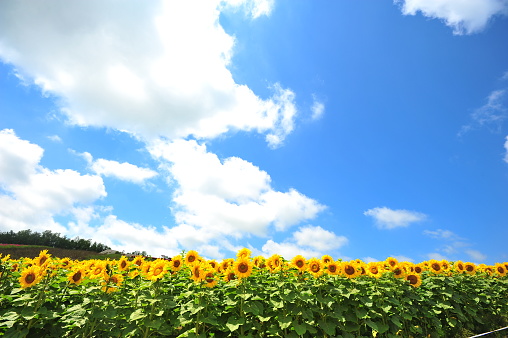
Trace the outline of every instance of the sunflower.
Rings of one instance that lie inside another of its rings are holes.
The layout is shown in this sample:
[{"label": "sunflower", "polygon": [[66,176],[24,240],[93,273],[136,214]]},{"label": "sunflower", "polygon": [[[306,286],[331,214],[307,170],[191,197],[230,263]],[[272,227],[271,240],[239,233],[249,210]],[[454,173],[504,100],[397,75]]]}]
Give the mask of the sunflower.
[{"label": "sunflower", "polygon": [[143,264],[145,260],[143,256],[137,256],[133,259],[132,264],[139,266],[137,267],[139,267]]},{"label": "sunflower", "polygon": [[499,263],[496,263],[495,266],[495,270],[498,276],[502,277],[506,276],[507,272],[507,271],[504,265]]},{"label": "sunflower", "polygon": [[337,262],[333,262],[333,261],[326,264],[326,268],[325,272],[330,275],[339,275],[341,272],[341,264]]},{"label": "sunflower", "polygon": [[367,274],[372,277],[379,278],[381,277],[383,273],[384,267],[379,264],[381,263],[375,262],[371,262],[367,264]]},{"label": "sunflower", "polygon": [[323,274],[323,268],[322,261],[316,258],[312,258],[308,260],[307,265],[307,271],[311,273],[314,277],[318,277]]},{"label": "sunflower", "polygon": [[192,250],[191,250],[186,254],[185,259],[185,263],[188,265],[192,265],[199,262],[199,255],[196,251]]},{"label": "sunflower", "polygon": [[145,278],[146,278],[152,281],[155,281],[160,279],[163,278],[167,271],[168,267],[168,265],[166,261],[161,259],[158,259],[153,262],[152,262],[150,270],[146,275]]},{"label": "sunflower", "polygon": [[223,279],[225,282],[229,282],[233,280],[237,279],[237,277],[232,267],[231,267],[224,271],[224,275]]},{"label": "sunflower", "polygon": [[238,259],[234,262],[233,266],[233,270],[236,275],[240,278],[245,278],[250,276],[252,272],[253,268],[253,264],[252,263],[249,259],[244,258],[242,259]]},{"label": "sunflower", "polygon": [[394,277],[399,278],[403,278],[407,275],[403,265],[400,265],[398,264],[393,267],[392,268],[392,272],[394,276]]},{"label": "sunflower", "polygon": [[266,263],[268,267],[272,273],[281,270],[283,262],[283,260],[281,256],[277,254],[273,254],[266,262]]},{"label": "sunflower", "polygon": [[92,268],[90,269],[89,273],[89,277],[93,279],[101,278],[105,278],[107,274],[107,263],[102,261],[96,261]]},{"label": "sunflower", "polygon": [[150,272],[152,268],[152,261],[144,261],[142,265],[140,267],[141,272],[144,277],[146,277]]},{"label": "sunflower", "polygon": [[225,271],[229,269],[233,265],[234,261],[234,259],[230,258],[226,259],[224,259],[220,262],[219,266],[219,270],[221,271]]},{"label": "sunflower", "polygon": [[357,277],[360,273],[361,272],[357,270],[356,266],[356,262],[352,261],[348,262],[344,262],[342,265],[342,271],[344,275],[348,278],[353,278]]},{"label": "sunflower", "polygon": [[173,257],[170,262],[170,267],[172,271],[179,271],[181,268],[183,263],[181,255],[176,255],[178,256]]},{"label": "sunflower", "polygon": [[257,256],[253,258],[253,264],[257,267],[262,269],[262,268],[266,267],[266,259],[262,256]]},{"label": "sunflower", "polygon": [[306,270],[307,268],[306,260],[303,256],[299,255],[296,255],[291,261],[291,265],[296,268],[300,271],[302,272]]},{"label": "sunflower", "polygon": [[429,263],[429,270],[434,273],[439,274],[443,272],[442,266],[439,261],[435,260],[430,260]]},{"label": "sunflower", "polygon": [[463,262],[459,260],[459,261],[454,262],[453,267],[454,270],[459,274],[464,272],[465,268],[465,266]]},{"label": "sunflower", "polygon": [[195,282],[199,282],[203,280],[205,276],[205,272],[203,268],[203,265],[199,264],[195,264],[191,266],[191,280],[192,278]]},{"label": "sunflower", "polygon": [[114,292],[118,291],[124,280],[124,277],[120,274],[115,274],[111,276],[107,276],[107,278],[102,283],[102,291],[108,293]]},{"label": "sunflower", "polygon": [[212,288],[216,286],[218,282],[214,275],[214,272],[210,271],[208,273],[207,271],[204,277],[205,284],[205,287]]},{"label": "sunflower", "polygon": [[70,283],[73,284],[79,285],[83,280],[86,275],[85,271],[83,266],[77,265],[72,269],[72,271],[71,272],[67,274],[67,278]]},{"label": "sunflower", "polygon": [[425,264],[419,263],[414,266],[414,272],[418,274],[422,273],[422,272],[427,270],[427,266]]},{"label": "sunflower", "polygon": [[118,270],[121,271],[126,271],[128,270],[131,263],[129,261],[126,256],[121,256],[121,257],[117,262]]},{"label": "sunflower", "polygon": [[467,262],[465,263],[464,264],[464,271],[468,274],[473,275],[475,274],[477,269],[475,264],[473,263]]},{"label": "sunflower", "polygon": [[418,287],[420,286],[422,282],[421,283],[421,278],[419,274],[408,274],[405,278],[408,282],[409,280],[410,285],[414,287]]},{"label": "sunflower", "polygon": [[51,259],[51,254],[48,254],[48,250],[42,250],[41,252],[40,250],[39,256],[34,259],[34,264],[43,267],[41,266],[45,266],[49,264]]},{"label": "sunflower", "polygon": [[332,257],[329,255],[323,255],[321,258],[321,260],[325,265],[329,263],[334,261]]},{"label": "sunflower", "polygon": [[448,272],[451,268],[450,263],[446,260],[442,260],[438,263],[440,263],[442,268],[443,272]]},{"label": "sunflower", "polygon": [[22,289],[23,288],[31,287],[37,284],[41,280],[43,276],[42,274],[41,267],[37,266],[33,266],[29,267],[22,271],[20,276],[18,280],[21,285]]},{"label": "sunflower", "polygon": [[66,269],[71,266],[72,262],[72,260],[68,257],[66,257],[59,260],[59,264],[61,268]]},{"label": "sunflower", "polygon": [[250,259],[251,254],[251,250],[250,250],[246,248],[242,248],[242,249],[238,251],[237,255],[236,255],[238,259],[245,258]]},{"label": "sunflower", "polygon": [[394,267],[394,266],[398,264],[398,260],[397,259],[392,257],[388,257],[385,261],[385,262],[390,268],[390,269]]}]

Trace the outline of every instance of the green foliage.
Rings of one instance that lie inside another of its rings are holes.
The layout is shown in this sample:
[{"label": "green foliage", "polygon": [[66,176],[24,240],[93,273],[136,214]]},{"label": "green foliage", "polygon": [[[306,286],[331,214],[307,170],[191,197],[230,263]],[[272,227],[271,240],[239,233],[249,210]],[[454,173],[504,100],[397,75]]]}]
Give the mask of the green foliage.
[{"label": "green foliage", "polygon": [[28,245],[39,245],[57,248],[77,250],[82,250],[100,252],[111,248],[103,244],[93,242],[89,239],[82,239],[78,237],[70,239],[65,236],[62,237],[59,233],[54,233],[49,230],[47,230],[41,233],[35,232],[29,230],[23,230],[16,232],[11,231],[5,232],[0,232],[0,243]]}]

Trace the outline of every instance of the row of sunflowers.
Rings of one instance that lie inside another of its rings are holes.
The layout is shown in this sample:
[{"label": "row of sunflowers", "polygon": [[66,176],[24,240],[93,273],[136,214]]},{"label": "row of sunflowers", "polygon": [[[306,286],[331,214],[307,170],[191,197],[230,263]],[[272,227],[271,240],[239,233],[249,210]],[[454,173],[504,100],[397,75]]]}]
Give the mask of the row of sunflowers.
[{"label": "row of sunflowers", "polygon": [[340,337],[374,336],[439,337],[466,334],[492,329],[508,320],[508,262],[489,265],[458,261],[453,262],[430,260],[419,263],[401,262],[391,257],[379,262],[348,261],[334,260],[330,255],[306,260],[302,255],[287,261],[279,255],[253,257],[250,250],[244,248],[237,253],[237,257],[218,261],[205,259],[193,250],[168,259],[149,260],[143,257],[122,257],[117,260],[95,260],[75,261],[68,258],[54,258],[45,249],[35,258],[11,259],[7,256],[1,259],[0,274],[0,335],[15,337],[37,336],[86,337],[116,336],[121,337],[210,337],[246,336],[301,337],[327,336]]}]

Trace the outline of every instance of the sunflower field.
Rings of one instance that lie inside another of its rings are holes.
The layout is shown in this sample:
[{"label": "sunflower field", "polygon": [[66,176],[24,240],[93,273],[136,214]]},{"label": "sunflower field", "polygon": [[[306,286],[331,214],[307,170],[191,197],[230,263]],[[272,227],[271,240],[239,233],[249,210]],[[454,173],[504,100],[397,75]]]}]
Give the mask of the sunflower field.
[{"label": "sunflower field", "polygon": [[68,258],[56,258],[42,250],[38,257],[15,260],[4,256],[0,261],[0,335],[7,337],[304,337],[462,337],[495,329],[508,324],[508,262],[491,265],[431,260],[415,264],[390,258],[380,262],[338,261],[327,255],[307,260],[299,255],[289,261],[276,254],[267,259],[260,256],[252,257],[249,249],[241,249],[235,258],[221,261],[207,260],[192,250],[167,260],[160,259],[150,260],[140,256],[115,260],[95,260],[75,261]]}]

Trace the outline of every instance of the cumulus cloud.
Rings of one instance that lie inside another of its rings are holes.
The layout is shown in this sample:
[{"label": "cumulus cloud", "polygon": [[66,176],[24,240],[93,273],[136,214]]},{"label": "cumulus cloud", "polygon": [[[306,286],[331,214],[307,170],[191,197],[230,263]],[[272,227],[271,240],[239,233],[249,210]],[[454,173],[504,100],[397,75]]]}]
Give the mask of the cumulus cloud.
[{"label": "cumulus cloud", "polygon": [[211,138],[235,130],[255,131],[266,134],[267,143],[272,147],[280,146],[293,128],[296,113],[294,93],[278,84],[272,84],[272,97],[260,98],[248,86],[236,84],[229,70],[235,39],[224,31],[219,21],[220,11],[239,6],[247,8],[253,18],[269,14],[273,4],[271,0],[230,1],[210,0],[127,2],[119,6],[116,1],[94,1],[74,2],[65,6],[52,6],[56,1],[36,2],[0,2],[0,59],[16,67],[19,77],[28,83],[36,83],[45,93],[59,98],[59,104],[69,123],[84,126],[110,127],[147,138],[162,136],[176,138],[192,135],[197,138]]},{"label": "cumulus cloud", "polygon": [[93,203],[97,199],[107,196],[102,179],[98,176],[92,175],[82,175],[75,171],[66,169],[50,170],[39,164],[43,154],[43,149],[39,146],[17,137],[13,130],[5,129],[0,132],[0,182],[2,190],[0,196],[0,224],[1,230],[23,229],[44,230],[49,229],[59,231],[64,230],[63,226],[54,221],[54,215],[65,213],[76,205]]},{"label": "cumulus cloud", "polygon": [[324,229],[322,227],[318,226],[307,225],[299,228],[291,237],[281,243],[278,243],[272,240],[268,240],[262,247],[262,251],[265,256],[270,256],[276,253],[287,259],[290,259],[297,255],[301,255],[307,258],[320,257],[340,248],[348,243],[348,239],[343,236],[339,236],[332,232]]},{"label": "cumulus cloud", "polygon": [[121,163],[116,161],[101,159],[96,159],[91,165],[91,169],[97,174],[109,177],[114,177],[126,181],[138,184],[142,184],[148,179],[152,178],[159,174],[156,172],[147,168],[142,168],[132,164],[125,162]]},{"label": "cumulus cloud", "polygon": [[508,1],[504,0],[405,0],[394,0],[395,3],[402,3],[401,11],[405,15],[414,15],[420,11],[424,16],[443,20],[445,24],[453,29],[453,33],[458,35],[475,33],[483,30],[489,21],[496,15],[508,15]]},{"label": "cumulus cloud", "polygon": [[420,222],[426,219],[427,216],[425,214],[418,212],[405,210],[401,209],[397,210],[393,210],[386,207],[375,207],[377,208],[370,209],[364,212],[364,215],[373,217],[377,225],[381,229],[391,229],[401,227],[406,227],[413,223]]},{"label": "cumulus cloud", "polygon": [[177,223],[192,225],[204,230],[240,237],[249,234],[264,236],[271,225],[278,231],[283,231],[306,220],[314,218],[325,207],[316,201],[305,196],[294,189],[284,192],[272,190],[270,176],[251,163],[236,157],[227,158],[221,161],[218,156],[207,151],[206,146],[194,141],[179,140],[168,142],[158,140],[148,147],[151,154],[161,162],[161,167],[166,170],[170,180],[177,186],[173,197],[173,210]]}]

